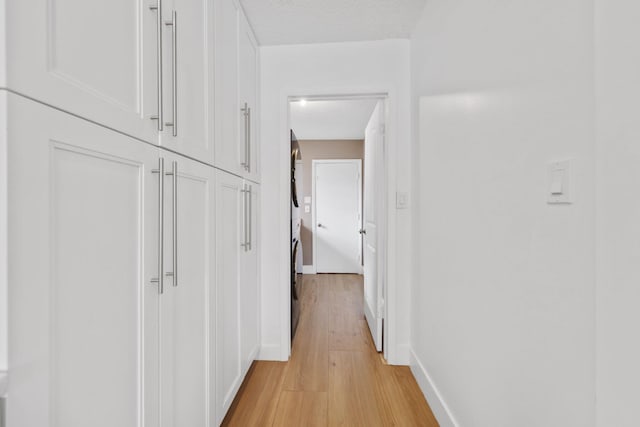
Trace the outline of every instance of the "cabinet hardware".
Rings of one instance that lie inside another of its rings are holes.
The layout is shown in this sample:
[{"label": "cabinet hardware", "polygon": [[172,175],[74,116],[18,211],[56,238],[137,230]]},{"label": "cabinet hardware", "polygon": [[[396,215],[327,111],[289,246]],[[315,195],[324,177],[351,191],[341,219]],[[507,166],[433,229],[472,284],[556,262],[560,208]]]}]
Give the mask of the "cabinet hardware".
[{"label": "cabinet hardware", "polygon": [[248,251],[252,251],[252,217],[253,204],[252,193],[252,185],[249,185],[248,198],[249,202],[248,223],[249,236],[248,239]]},{"label": "cabinet hardware", "polygon": [[241,165],[243,166],[245,170],[249,172],[250,170],[250,131],[251,109],[245,101],[244,106],[241,110],[243,114],[244,120],[244,161]]},{"label": "cabinet hardware", "polygon": [[247,121],[246,140],[247,138],[246,147],[246,153],[247,158],[246,163],[247,172],[251,172],[251,109],[249,106],[247,109]]},{"label": "cabinet hardware", "polygon": [[[173,181],[173,264],[173,283],[174,287],[178,287],[178,174],[177,161],[174,161],[172,165]],[[174,128],[175,131],[175,125]]]},{"label": "cabinet hardware", "polygon": [[157,115],[151,116],[151,120],[157,120],[158,124],[157,128],[159,132],[163,130],[164,119],[163,114],[163,88],[162,84],[163,76],[162,66],[163,62],[163,53],[162,32],[163,28],[162,23],[162,0],[157,0],[157,4],[149,6],[149,10],[155,10],[157,14],[157,107],[158,111]]},{"label": "cabinet hardware", "polygon": [[151,283],[157,283],[159,294],[163,294],[164,290],[164,246],[163,242],[164,238],[164,180],[165,173],[164,162],[164,158],[159,158],[159,168],[156,170],[152,170],[152,173],[156,173],[159,175],[158,196],[158,278],[151,278]]},{"label": "cabinet hardware", "polygon": [[164,24],[168,26],[172,26],[172,110],[172,123],[165,123],[165,126],[172,127],[172,134],[175,138],[178,134],[177,123],[177,112],[178,108],[177,101],[177,88],[178,84],[177,79],[177,51],[178,47],[177,42],[177,13],[174,9],[172,13],[172,20]]},{"label": "cabinet hardware", "polygon": [[243,198],[243,241],[240,246],[243,247],[246,253],[249,249],[248,226],[248,197],[249,192],[245,183],[241,191]]},{"label": "cabinet hardware", "polygon": [[172,176],[172,235],[173,261],[173,271],[165,274],[167,276],[172,277],[174,287],[178,287],[178,208],[178,170],[177,161],[172,161],[172,171],[166,173],[166,176]]}]

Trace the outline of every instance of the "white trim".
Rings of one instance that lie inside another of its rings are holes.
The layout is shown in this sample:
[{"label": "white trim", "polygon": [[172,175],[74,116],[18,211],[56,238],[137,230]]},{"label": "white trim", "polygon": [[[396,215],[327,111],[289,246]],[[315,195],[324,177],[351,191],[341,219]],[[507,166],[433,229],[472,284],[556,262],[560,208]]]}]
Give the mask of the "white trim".
[{"label": "white trim", "polygon": [[442,397],[439,391],[412,348],[410,351],[410,368],[434,415],[441,427],[460,427],[450,409]]},{"label": "white trim", "polygon": [[[357,164],[358,170],[358,175],[357,179],[359,219],[360,223],[358,228],[362,228],[362,218],[363,214],[362,197],[362,159],[312,159],[312,175],[311,173],[312,184],[312,247],[313,245],[312,258],[313,265],[317,273],[317,261],[316,257],[317,253],[317,238],[316,240],[317,230],[316,211],[318,203],[317,204],[316,189],[316,168],[318,164],[351,163]],[[360,263],[359,270],[355,274],[362,273],[362,261],[359,255],[358,259],[358,263]],[[359,242],[359,253],[362,254],[362,240],[360,237]]]},{"label": "white trim", "polygon": [[282,355],[281,346],[276,344],[271,344],[269,345],[262,345],[259,350],[256,360],[275,361],[288,361],[288,356],[283,358]]},{"label": "white trim", "polygon": [[[289,230],[290,198],[290,168],[286,167],[291,162],[289,101],[302,98],[340,100],[361,99],[365,97],[383,99],[385,107],[385,134],[386,156],[385,156],[387,203],[386,233],[388,237],[386,244],[387,249],[385,283],[387,283],[384,313],[384,355],[388,363],[393,365],[402,364],[398,357],[397,345],[395,341],[397,334],[397,309],[393,306],[396,302],[396,263],[395,248],[396,221],[395,202],[397,181],[396,172],[396,153],[399,145],[398,128],[400,107],[398,103],[399,91],[395,86],[381,87],[364,87],[356,88],[352,86],[328,88],[324,86],[301,88],[284,88],[280,91],[279,112],[280,158],[283,166],[280,171],[280,228],[284,231]],[[280,297],[281,307],[289,307],[291,295],[289,263],[291,247],[288,233],[282,232],[279,243],[280,261],[280,278],[287,278],[280,281]],[[278,355],[270,360],[287,360],[291,352],[290,311],[283,308],[280,312],[280,340],[281,346]]]},{"label": "white trim", "polygon": [[303,265],[303,274],[316,274],[316,272],[315,265]]}]

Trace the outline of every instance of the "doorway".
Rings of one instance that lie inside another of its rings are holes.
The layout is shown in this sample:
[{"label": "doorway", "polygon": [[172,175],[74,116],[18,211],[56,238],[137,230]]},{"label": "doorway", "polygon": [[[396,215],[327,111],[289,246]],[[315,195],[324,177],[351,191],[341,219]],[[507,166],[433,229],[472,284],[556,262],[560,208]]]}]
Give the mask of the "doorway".
[{"label": "doorway", "polygon": [[[304,272],[309,281],[317,283],[320,276],[307,276],[307,274],[346,273],[357,275],[361,290],[360,316],[365,329],[372,339],[376,351],[385,351],[384,341],[390,336],[383,333],[384,320],[388,314],[385,302],[388,265],[386,245],[387,239],[387,218],[389,183],[385,145],[385,120],[388,114],[385,94],[352,96],[310,96],[289,98],[289,126],[300,142],[302,162],[295,168],[303,167],[307,189],[296,189],[299,203],[294,214],[302,220],[299,247],[303,248],[303,265],[298,267],[298,273]],[[311,114],[300,114],[320,106],[332,104],[338,110],[334,115],[333,122],[313,119]],[[343,143],[342,157],[315,158],[317,147],[321,147]],[[349,138],[343,125],[345,119],[354,117],[359,120],[358,136]],[[329,130],[327,137],[308,136],[304,125]],[[355,144],[359,139],[361,155],[353,157],[344,155],[344,147]],[[358,117],[358,106],[364,104],[369,106]],[[305,145],[308,141],[310,147],[305,155]],[[301,283],[304,289],[304,278]]]}]

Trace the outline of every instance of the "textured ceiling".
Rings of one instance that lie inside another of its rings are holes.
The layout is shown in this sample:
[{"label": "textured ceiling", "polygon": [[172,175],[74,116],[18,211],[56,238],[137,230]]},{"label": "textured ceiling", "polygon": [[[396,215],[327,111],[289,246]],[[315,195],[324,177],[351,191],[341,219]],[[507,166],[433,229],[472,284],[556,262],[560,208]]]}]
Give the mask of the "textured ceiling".
[{"label": "textured ceiling", "polygon": [[291,127],[299,140],[329,140],[352,139],[363,139],[366,126],[377,102],[375,99],[364,99],[360,100],[307,101],[305,105],[297,101],[290,103],[290,121]]},{"label": "textured ceiling", "polygon": [[296,44],[388,39],[409,37],[424,5],[426,0],[240,0],[251,24],[261,45]]}]

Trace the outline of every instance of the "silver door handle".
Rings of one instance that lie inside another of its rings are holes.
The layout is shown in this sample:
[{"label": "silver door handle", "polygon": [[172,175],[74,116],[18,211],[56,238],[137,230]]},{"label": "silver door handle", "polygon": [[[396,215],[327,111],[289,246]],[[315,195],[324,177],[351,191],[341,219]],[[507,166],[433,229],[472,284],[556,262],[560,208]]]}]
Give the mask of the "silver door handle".
[{"label": "silver door handle", "polygon": [[178,286],[178,225],[177,217],[178,219],[178,170],[177,161],[172,161],[172,171],[165,174],[172,177],[172,194],[173,198],[172,211],[172,226],[173,264],[173,272],[167,272],[165,276],[172,276],[173,280],[173,286],[176,287]]},{"label": "silver door handle", "polygon": [[157,0],[157,4],[149,6],[149,9],[157,11],[157,101],[157,107],[158,111],[156,116],[151,116],[151,120],[157,120],[158,124],[157,127],[158,131],[163,131],[164,118],[163,113],[163,54],[162,31],[163,28],[162,23],[162,0]]},{"label": "silver door handle", "polygon": [[178,108],[177,101],[177,88],[178,84],[177,79],[177,51],[178,47],[177,42],[177,13],[174,9],[172,13],[172,21],[166,22],[165,25],[172,26],[172,110],[172,123],[165,123],[165,126],[172,127],[172,134],[175,138],[177,135],[177,112]]},{"label": "silver door handle", "polygon": [[164,241],[164,179],[165,173],[164,162],[164,158],[160,157],[159,160],[159,168],[156,170],[152,170],[152,173],[156,173],[159,175],[158,198],[158,273],[157,277],[151,279],[150,283],[157,283],[158,285],[159,294],[163,294],[164,288]]}]

